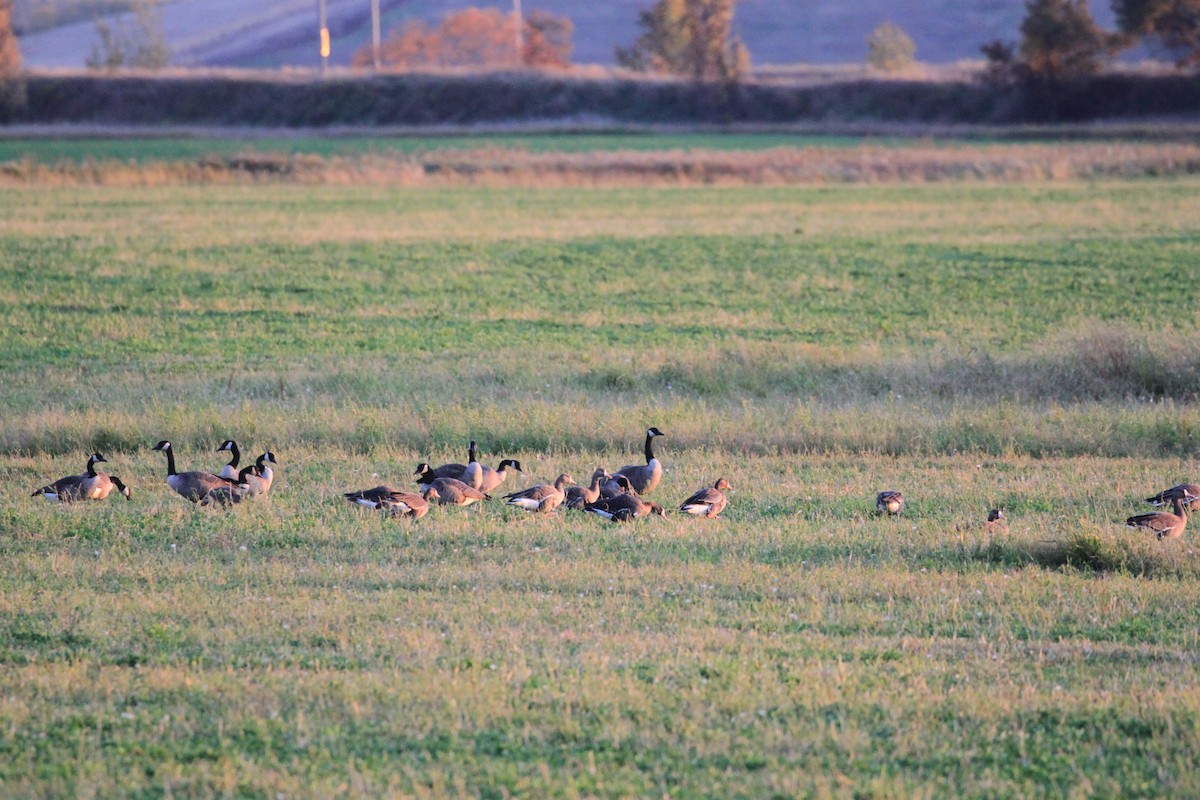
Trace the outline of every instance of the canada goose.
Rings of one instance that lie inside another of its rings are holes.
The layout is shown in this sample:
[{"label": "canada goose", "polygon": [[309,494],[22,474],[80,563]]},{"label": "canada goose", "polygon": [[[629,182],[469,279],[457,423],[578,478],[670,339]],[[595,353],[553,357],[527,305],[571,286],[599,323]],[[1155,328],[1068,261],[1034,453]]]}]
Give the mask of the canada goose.
[{"label": "canada goose", "polygon": [[654,455],[652,449],[652,442],[655,437],[665,435],[657,427],[650,427],[647,432],[644,448],[646,465],[627,465],[612,473],[614,477],[618,475],[624,475],[638,494],[645,494],[654,490],[660,482],[662,475],[662,465]]},{"label": "canada goose", "polygon": [[597,501],[586,506],[585,510],[616,522],[626,522],[650,515],[656,515],[665,519],[665,509],[660,505],[651,501],[647,501],[634,494],[622,494],[609,498],[602,498]]},{"label": "canada goose", "polygon": [[1190,502],[1198,498],[1185,490],[1182,496],[1175,496],[1172,500],[1174,513],[1159,511],[1146,513],[1132,516],[1127,519],[1125,524],[1130,527],[1146,529],[1154,532],[1159,540],[1177,538],[1181,536],[1188,522],[1187,507]]},{"label": "canada goose", "polygon": [[878,514],[898,515],[902,512],[904,504],[904,499],[900,491],[885,490],[878,493],[876,500],[876,510]]},{"label": "canada goose", "polygon": [[439,498],[436,490],[429,486],[424,495],[391,489],[390,487],[381,485],[374,488],[357,492],[349,492],[344,495],[350,502],[370,508],[389,511],[395,515],[418,519],[427,513],[429,506],[429,500]]},{"label": "canada goose", "polygon": [[177,472],[171,443],[167,440],[162,440],[151,449],[166,453],[167,465],[167,482],[169,487],[185,498],[193,502],[198,502],[209,492],[215,489],[235,486],[231,481],[210,473],[199,471],[193,471],[181,473]]},{"label": "canada goose", "polygon": [[413,474],[417,476],[416,484],[424,486],[432,485],[438,478],[431,466],[425,462],[421,462],[417,467]]},{"label": "canada goose", "polygon": [[1187,506],[1191,507],[1197,498],[1200,498],[1200,485],[1191,483],[1182,483],[1161,492],[1150,498],[1146,498],[1145,502],[1158,506],[1170,505],[1176,497],[1182,498],[1185,494],[1192,496],[1192,500],[1187,502]]},{"label": "canada goose", "polygon": [[[473,439],[469,444],[468,463],[464,465],[456,462],[444,464],[436,468],[428,468],[433,476],[425,480],[418,480],[418,483],[429,483],[438,478],[450,478],[460,480],[469,485],[474,485],[467,478],[468,471],[474,471],[472,465],[478,465],[476,443]],[[417,474],[421,474],[428,464],[418,465]]]},{"label": "canada goose", "polygon": [[490,495],[483,493],[461,481],[453,478],[437,478],[430,485],[435,492],[440,505],[455,505],[466,506],[481,500],[491,500]]},{"label": "canada goose", "polygon": [[79,475],[67,476],[34,491],[31,496],[41,495],[47,499],[62,502],[71,502],[79,500],[105,499],[116,487],[127,499],[131,499],[131,490],[122,483],[120,479],[95,470],[95,465],[102,462],[107,463],[107,459],[97,451],[89,456],[85,473]]},{"label": "canada goose", "polygon": [[482,479],[478,489],[486,493],[494,491],[507,478],[509,468],[522,473],[523,469],[519,461],[511,459],[505,459],[500,462],[499,467],[494,469],[486,465],[482,466]]},{"label": "canada goose", "polygon": [[218,476],[230,480],[238,478],[239,472],[240,451],[237,444],[234,440],[225,440],[218,449],[217,447],[217,452],[230,451],[232,460],[219,471]]},{"label": "canada goose", "polygon": [[721,476],[713,486],[704,488],[694,493],[682,503],[679,510],[692,515],[710,518],[716,517],[727,504],[727,499],[721,490],[730,490],[731,486],[725,478]]},{"label": "canada goose", "polygon": [[991,509],[988,513],[986,521],[975,521],[962,524],[956,526],[956,530],[960,532],[981,529],[989,534],[1002,533],[1007,533],[1008,529],[1007,518],[1001,509]]},{"label": "canada goose", "polygon": [[240,469],[236,478],[228,485],[211,489],[202,496],[198,502],[202,507],[228,506],[240,503],[253,495],[250,489],[249,481],[253,480],[255,465],[251,464]]},{"label": "canada goose", "polygon": [[637,494],[628,478],[624,475],[616,474],[618,475],[610,475],[610,479],[601,485],[600,490],[600,494],[601,498],[609,498],[618,496],[624,494]]},{"label": "canada goose", "polygon": [[574,486],[567,490],[564,501],[566,508],[577,510],[583,510],[586,505],[597,501],[601,494],[601,482],[611,477],[607,470],[602,467],[595,469],[590,486]]},{"label": "canada goose", "polygon": [[255,464],[251,465],[249,474],[243,477],[244,469],[239,474],[238,483],[244,486],[248,496],[255,496],[266,494],[272,486],[274,474],[272,469],[267,464],[279,464],[272,452],[266,451],[257,458]]},{"label": "canada goose", "polygon": [[544,484],[536,485],[520,491],[509,494],[504,497],[506,503],[532,512],[550,513],[565,500],[564,486],[575,483],[569,474],[564,473],[559,475],[552,486]]},{"label": "canada goose", "polygon": [[483,478],[483,470],[482,466],[477,459],[477,450],[475,441],[471,440],[469,444],[469,455],[468,462],[458,479],[477,490],[481,489]]}]

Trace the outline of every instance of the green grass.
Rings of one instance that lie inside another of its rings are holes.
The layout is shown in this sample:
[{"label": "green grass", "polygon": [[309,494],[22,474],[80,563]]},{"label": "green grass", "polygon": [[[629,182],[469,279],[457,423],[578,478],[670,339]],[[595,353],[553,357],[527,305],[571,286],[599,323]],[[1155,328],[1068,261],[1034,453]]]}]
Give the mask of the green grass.
[{"label": "green grass", "polygon": [[[1199,726],[1200,560],[1192,540],[1150,542],[1119,527],[1149,493],[1196,475],[1197,413],[1197,179],[1090,183],[753,188],[530,189],[261,186],[12,188],[0,195],[0,406],[0,475],[10,488],[0,506],[0,784],[6,797],[84,796],[1017,797],[1198,795]],[[523,484],[637,461],[645,425],[663,428],[664,505],[725,474],[737,490],[719,521],[660,520],[619,528],[571,514],[536,519],[494,504],[399,524],[349,507],[339,492],[381,483],[406,484],[417,461],[461,460],[467,438],[479,439],[487,463],[512,455],[527,465]],[[218,467],[224,437],[279,454],[282,472],[270,501],[215,514],[189,506],[165,487],[158,438],[174,440],[182,469]],[[77,471],[93,448],[134,488],[133,500],[62,509],[25,495],[51,478]],[[956,529],[999,505],[1012,520],[1006,537]],[[875,518],[874,492],[902,488],[909,502],[902,520]]]}]

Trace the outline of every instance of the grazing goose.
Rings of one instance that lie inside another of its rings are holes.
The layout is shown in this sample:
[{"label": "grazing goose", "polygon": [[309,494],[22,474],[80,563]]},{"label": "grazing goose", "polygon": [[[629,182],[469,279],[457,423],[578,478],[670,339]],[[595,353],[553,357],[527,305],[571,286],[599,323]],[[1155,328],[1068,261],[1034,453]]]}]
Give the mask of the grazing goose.
[{"label": "grazing goose", "polygon": [[413,474],[417,476],[417,485],[426,486],[432,485],[435,480],[439,477],[428,463],[422,461],[417,467]]},{"label": "grazing goose", "polygon": [[1145,502],[1158,506],[1170,505],[1176,497],[1183,498],[1185,494],[1190,495],[1193,499],[1186,504],[1191,507],[1196,499],[1200,497],[1200,485],[1191,483],[1182,483],[1161,492],[1150,498],[1146,498]]},{"label": "grazing goose", "polygon": [[370,508],[389,511],[394,515],[418,520],[427,513],[430,500],[438,499],[438,493],[430,486],[424,495],[391,489],[390,487],[381,485],[374,488],[355,492],[349,492],[344,495],[350,502]]},{"label": "grazing goose", "polygon": [[878,514],[898,515],[902,512],[904,504],[904,499],[900,491],[896,491],[886,490],[878,493],[876,500],[876,510]]},{"label": "grazing goose", "polygon": [[1127,519],[1125,524],[1130,527],[1143,529],[1154,532],[1159,540],[1177,538],[1181,536],[1188,522],[1187,506],[1198,497],[1185,491],[1182,496],[1175,496],[1172,501],[1174,513],[1159,511],[1146,513],[1132,516]]},{"label": "grazing goose", "polygon": [[637,494],[626,476],[618,474],[616,475],[611,475],[609,480],[602,484],[600,488],[600,494],[601,498],[609,498],[618,496],[624,494]]},{"label": "grazing goose", "polygon": [[482,466],[482,479],[480,484],[477,488],[481,491],[486,493],[494,491],[507,478],[509,469],[523,473],[523,469],[519,461],[511,459],[503,459],[498,468],[492,468],[488,466]]},{"label": "grazing goose", "polygon": [[481,500],[491,500],[490,495],[483,493],[461,481],[453,478],[436,478],[430,486],[440,505],[455,505],[466,506]]},{"label": "grazing goose", "polygon": [[544,484],[536,485],[520,491],[509,494],[504,497],[506,503],[532,512],[550,513],[565,500],[564,488],[568,483],[573,485],[574,481],[568,474],[564,473],[559,475],[552,486]]},{"label": "grazing goose", "polygon": [[969,522],[962,524],[956,526],[956,530],[960,532],[981,529],[989,534],[1002,533],[1007,533],[1008,529],[1007,518],[1001,509],[991,509],[988,513],[987,519],[983,522],[977,521]]},{"label": "grazing goose", "polygon": [[601,482],[611,477],[607,470],[602,467],[595,469],[590,486],[573,486],[567,490],[565,497],[565,508],[576,510],[583,510],[587,504],[596,502],[601,497]]},{"label": "grazing goose", "polygon": [[35,490],[30,496],[42,495],[45,499],[61,502],[71,502],[79,500],[104,499],[116,488],[129,500],[132,491],[122,483],[120,479],[95,470],[95,465],[102,462],[107,463],[107,459],[101,454],[97,452],[89,456],[85,473],[61,478],[50,484]]},{"label": "grazing goose", "polygon": [[234,440],[225,440],[218,449],[217,447],[217,452],[230,451],[232,460],[219,471],[218,476],[230,480],[238,478],[239,474],[240,451],[237,444]]},{"label": "grazing goose", "polygon": [[250,467],[250,472],[244,478],[241,472],[237,483],[244,485],[247,496],[256,496],[266,494],[272,486],[274,474],[268,463],[278,465],[278,461],[272,452],[266,451],[257,458],[255,464]]},{"label": "grazing goose", "polygon": [[650,427],[647,432],[644,448],[646,465],[627,465],[613,473],[613,476],[624,475],[638,494],[645,494],[654,490],[660,482],[662,475],[662,466],[651,450],[654,437],[665,435],[655,427]]},{"label": "grazing goose", "polygon": [[608,498],[602,498],[597,501],[586,506],[585,510],[616,522],[627,522],[653,514],[665,518],[665,509],[660,505],[650,501],[646,501],[634,494],[623,494]]},{"label": "grazing goose", "polygon": [[725,478],[721,476],[712,487],[703,488],[692,495],[681,504],[680,511],[696,516],[715,518],[727,504],[727,499],[721,490],[730,490],[731,486]]},{"label": "grazing goose", "polygon": [[167,465],[167,482],[169,487],[185,498],[193,502],[199,502],[206,494],[215,489],[235,486],[231,481],[207,472],[197,471],[177,473],[172,446],[168,440],[162,440],[151,449],[166,453]]}]

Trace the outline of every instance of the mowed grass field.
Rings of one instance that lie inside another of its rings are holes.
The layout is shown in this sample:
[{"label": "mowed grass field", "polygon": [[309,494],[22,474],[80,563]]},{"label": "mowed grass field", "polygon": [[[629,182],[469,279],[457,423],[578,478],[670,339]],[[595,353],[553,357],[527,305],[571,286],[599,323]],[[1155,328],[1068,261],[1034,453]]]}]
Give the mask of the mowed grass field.
[{"label": "mowed grass field", "polygon": [[[1200,179],[812,187],[503,189],[310,186],[13,187],[0,194],[0,407],[0,793],[7,797],[1051,797],[1200,796],[1200,560],[1193,535],[1161,544],[1120,527],[1150,493],[1198,475]],[[646,426],[664,430],[656,450],[668,470],[653,498],[669,506],[723,474],[736,488],[719,520],[661,519],[624,527],[566,512],[537,518],[498,505],[436,510],[412,525],[349,506],[340,492],[386,483],[408,486],[417,461],[461,460],[472,437],[488,463],[519,457],[528,471],[511,488],[638,462]],[[158,439],[174,441],[181,469],[217,469],[225,437],[282,463],[270,500],[217,512],[193,507],[166,487]],[[134,498],[62,508],[27,495],[99,450]],[[871,514],[879,489],[903,489],[909,504],[900,520]],[[958,528],[998,505],[1011,517],[1007,535]]]}]

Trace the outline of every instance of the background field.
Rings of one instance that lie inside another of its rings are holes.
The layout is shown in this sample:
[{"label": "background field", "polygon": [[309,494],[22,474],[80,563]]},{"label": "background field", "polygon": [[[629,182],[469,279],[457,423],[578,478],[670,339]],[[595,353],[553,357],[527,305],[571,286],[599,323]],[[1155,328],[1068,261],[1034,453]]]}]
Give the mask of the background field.
[{"label": "background field", "polygon": [[[1186,175],[1161,179],[768,186],[313,186],[284,181],[208,186],[8,186],[0,196],[0,406],[0,472],[9,488],[0,504],[0,783],[6,796],[650,796],[1018,797],[1198,795],[1200,558],[1190,537],[1160,545],[1119,527],[1145,495],[1196,475],[1200,180]],[[417,461],[461,459],[467,438],[479,439],[487,462],[517,456],[529,470],[518,485],[635,462],[648,424],[667,432],[658,452],[669,470],[655,498],[669,504],[724,474],[737,490],[720,521],[669,520],[616,528],[568,514],[535,519],[497,507],[435,512],[414,526],[377,518],[342,503],[339,492],[385,481],[404,485]],[[167,489],[154,441],[171,438],[184,468],[216,468],[222,438],[279,454],[282,474],[271,501],[218,514],[191,507]],[[78,471],[93,448],[134,488],[134,501],[62,509],[26,495],[50,478]],[[870,503],[881,488],[904,489],[910,505],[903,520],[874,519]],[[1002,505],[1013,519],[1006,537],[955,528]]]}]

